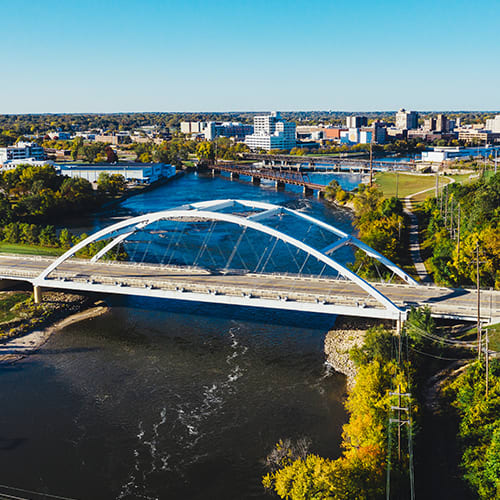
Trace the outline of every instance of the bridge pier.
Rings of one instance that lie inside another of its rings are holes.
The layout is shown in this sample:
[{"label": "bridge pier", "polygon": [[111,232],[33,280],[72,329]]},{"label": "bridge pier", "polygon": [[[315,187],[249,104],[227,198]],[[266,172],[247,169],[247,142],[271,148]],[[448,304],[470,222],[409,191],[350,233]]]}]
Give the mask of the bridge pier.
[{"label": "bridge pier", "polygon": [[213,178],[215,175],[219,175],[220,174],[220,170],[218,169],[212,168],[211,170],[211,174]]},{"label": "bridge pier", "polygon": [[304,196],[312,196],[314,194],[314,190],[306,186],[304,186],[303,191]]},{"label": "bridge pier", "polygon": [[230,176],[231,180],[239,179],[240,176],[239,173],[233,172],[231,172]]},{"label": "bridge pier", "polygon": [[34,301],[36,304],[40,304],[42,302],[43,298],[42,288],[38,286],[34,286],[33,289]]},{"label": "bridge pier", "polygon": [[261,181],[261,178],[257,176],[252,176],[252,183],[255,185],[260,185]]},{"label": "bridge pier", "polygon": [[276,181],[275,183],[275,187],[277,191],[281,191],[285,189],[285,182],[280,181]]},{"label": "bridge pier", "polygon": [[317,193],[317,198],[320,199],[324,198],[324,191],[318,190]]}]

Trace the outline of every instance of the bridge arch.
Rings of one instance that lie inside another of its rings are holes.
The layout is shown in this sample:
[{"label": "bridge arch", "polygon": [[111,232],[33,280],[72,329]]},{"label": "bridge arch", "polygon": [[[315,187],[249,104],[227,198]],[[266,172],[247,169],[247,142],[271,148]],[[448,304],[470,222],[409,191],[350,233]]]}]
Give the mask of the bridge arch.
[{"label": "bridge arch", "polygon": [[[313,257],[357,285],[395,315],[403,312],[389,299],[368,282],[329,255],[345,245],[353,245],[384,264],[408,283],[418,284],[415,280],[393,263],[358,239],[331,225],[300,212],[285,207],[257,201],[228,199],[207,201],[184,205],[171,209],[145,214],[121,221],[96,232],[75,245],[59,257],[39,274],[33,281],[34,286],[43,287],[50,273],[63,263],[89,244],[114,233],[120,233],[91,259],[95,262],[115,246],[134,233],[162,220],[189,219],[203,219],[215,221],[221,221],[252,229],[275,238],[289,244]],[[266,225],[259,221],[265,220],[268,216],[286,213],[315,225],[341,238],[321,251],[293,237]],[[220,211],[234,206],[239,206],[261,211],[247,216],[237,215]]]}]

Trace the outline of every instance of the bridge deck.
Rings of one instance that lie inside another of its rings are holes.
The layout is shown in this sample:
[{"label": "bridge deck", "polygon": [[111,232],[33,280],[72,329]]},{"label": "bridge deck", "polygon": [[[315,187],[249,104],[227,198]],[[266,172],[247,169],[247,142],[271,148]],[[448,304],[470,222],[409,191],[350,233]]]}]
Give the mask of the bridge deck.
[{"label": "bridge deck", "polygon": [[282,172],[274,170],[264,169],[259,169],[236,166],[224,165],[216,165],[213,169],[225,172],[250,177],[256,177],[263,179],[279,182],[291,185],[297,185],[305,187],[309,189],[324,192],[328,186],[310,182],[308,179],[303,177],[301,173],[287,172],[289,171]]},{"label": "bridge deck", "polygon": [[[239,303],[247,305],[293,309],[377,317],[387,317],[384,308],[351,281],[286,275],[258,274],[219,274],[197,269],[185,269],[161,266],[103,262],[91,263],[87,260],[73,259],[64,263],[52,274],[47,286],[53,288],[162,297],[225,303]],[[477,311],[477,293],[471,290],[451,289],[434,286],[417,286],[393,284],[373,283],[376,288],[403,309],[413,305],[429,305],[435,316],[473,319]],[[32,281],[53,259],[49,258],[0,255],[0,278]],[[500,291],[486,291],[481,294],[481,316],[490,321],[500,317]]]}]

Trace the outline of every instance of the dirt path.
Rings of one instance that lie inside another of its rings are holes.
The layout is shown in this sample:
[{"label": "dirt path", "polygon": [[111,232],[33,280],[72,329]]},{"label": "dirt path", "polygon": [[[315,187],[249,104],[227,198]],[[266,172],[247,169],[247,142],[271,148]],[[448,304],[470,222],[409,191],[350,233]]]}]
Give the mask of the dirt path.
[{"label": "dirt path", "polygon": [[[420,281],[424,283],[430,283],[431,279],[428,273],[421,255],[419,237],[419,231],[418,220],[416,216],[412,211],[414,202],[412,198],[426,192],[431,191],[436,188],[432,187],[406,196],[403,201],[404,209],[405,213],[410,217],[410,230],[409,234],[410,254]],[[451,177],[447,185],[448,185],[456,181]]]}]

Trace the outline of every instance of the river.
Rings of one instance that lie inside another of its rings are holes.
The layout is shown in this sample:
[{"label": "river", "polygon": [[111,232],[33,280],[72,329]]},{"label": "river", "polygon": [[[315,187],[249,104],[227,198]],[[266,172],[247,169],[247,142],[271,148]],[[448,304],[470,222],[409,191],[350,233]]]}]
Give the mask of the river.
[{"label": "river", "polygon": [[[342,376],[332,373],[324,363],[323,341],[334,320],[328,316],[165,301],[116,296],[106,299],[111,308],[108,314],[66,327],[52,337],[39,352],[16,364],[0,367],[1,390],[0,484],[77,499],[209,499],[268,498],[262,488],[263,460],[280,438],[310,437],[312,451],[333,458],[340,454],[341,427],[346,418],[342,403],[346,383]],[[286,204],[348,230],[352,227],[350,213],[328,207],[322,202],[303,198],[297,189],[278,193],[270,186],[257,187],[248,182],[188,174],[157,189],[125,200],[120,206],[79,222],[77,228],[91,230],[110,223],[114,218],[177,206],[187,202],[221,198],[245,198]],[[347,174],[336,177],[347,190],[359,183],[359,177]]]}]

